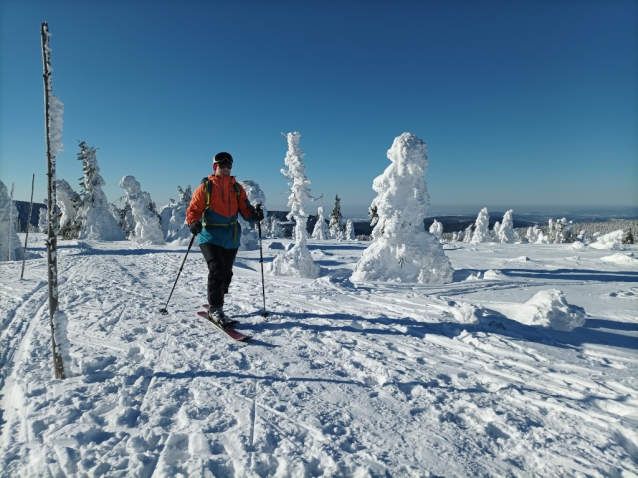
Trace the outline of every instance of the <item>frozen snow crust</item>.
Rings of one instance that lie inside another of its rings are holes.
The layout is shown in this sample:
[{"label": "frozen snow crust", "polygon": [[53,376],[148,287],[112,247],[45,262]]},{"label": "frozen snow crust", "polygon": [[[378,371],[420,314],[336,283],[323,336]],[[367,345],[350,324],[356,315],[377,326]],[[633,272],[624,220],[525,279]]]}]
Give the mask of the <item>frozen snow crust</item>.
[{"label": "frozen snow crust", "polygon": [[405,133],[395,139],[387,155],[392,164],[379,176],[373,181],[373,188],[378,194],[373,203],[379,217],[378,221],[372,233],[373,243],[364,253],[355,267],[351,277],[351,281],[374,281],[415,282],[425,284],[439,284],[452,281],[453,270],[438,239],[431,233],[424,231],[423,220],[430,202],[424,177],[428,166],[427,145],[415,135],[410,133]]},{"label": "frozen snow crust", "polygon": [[[165,316],[156,313],[164,305],[186,251],[186,245],[132,246],[130,241],[110,242],[62,241],[59,250],[60,306],[68,321],[72,377],[64,381],[52,380],[44,235],[30,233],[30,244],[39,259],[28,259],[24,280],[19,281],[21,262],[0,263],[3,291],[0,295],[0,477],[29,476],[237,476],[241,477],[352,476],[507,476],[528,477],[637,475],[638,419],[638,289],[634,264],[602,261],[610,251],[587,248],[575,253],[563,244],[457,244],[446,252],[455,270],[452,283],[437,285],[410,283],[352,283],[347,279],[368,243],[308,240],[307,245],[322,272],[319,279],[265,276],[265,294],[270,317],[263,319],[259,251],[240,251],[225,309],[255,341],[247,346],[231,342],[195,314],[204,300],[208,271],[204,260],[191,250]],[[585,309],[584,323],[568,332],[539,325],[525,325],[516,320],[541,291],[538,310],[549,304],[548,314]],[[268,248],[275,240],[266,238],[263,251],[267,265],[279,251]],[[498,280],[488,279],[488,270],[498,271]],[[275,239],[289,249],[290,239]]]}]

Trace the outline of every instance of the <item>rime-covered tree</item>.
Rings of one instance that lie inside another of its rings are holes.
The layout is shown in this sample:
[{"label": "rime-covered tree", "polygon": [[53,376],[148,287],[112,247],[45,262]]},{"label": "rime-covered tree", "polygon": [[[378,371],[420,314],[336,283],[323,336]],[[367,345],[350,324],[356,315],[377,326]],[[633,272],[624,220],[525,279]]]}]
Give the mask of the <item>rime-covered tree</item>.
[{"label": "rime-covered tree", "polygon": [[472,234],[473,224],[469,224],[467,228],[465,229],[463,237],[463,242],[466,243],[470,243],[472,239]]},{"label": "rime-covered tree", "polygon": [[106,183],[100,174],[100,170],[96,156],[97,148],[89,146],[83,141],[79,141],[80,152],[78,153],[77,160],[82,161],[84,174],[81,186],[80,199],[76,221],[79,228],[78,237],[82,239],[109,241],[124,240],[125,234],[111,215],[107,198],[102,188]]},{"label": "rime-covered tree", "polygon": [[292,276],[310,278],[318,278],[321,269],[314,261],[307,247],[307,232],[306,228],[307,220],[306,203],[311,198],[310,191],[307,186],[310,182],[305,175],[305,166],[303,162],[304,153],[299,147],[300,132],[293,132],[286,135],[288,149],[285,159],[286,169],[281,169],[282,174],[290,180],[291,193],[289,197],[288,204],[291,210],[287,217],[295,221],[294,236],[295,244],[292,249],[276,256],[271,264],[270,273],[279,276]]},{"label": "rime-covered tree", "polygon": [[120,182],[120,187],[125,190],[127,203],[130,207],[130,210],[135,224],[134,228],[129,238],[139,243],[149,243],[157,245],[165,244],[160,222],[160,217],[157,212],[154,203],[151,198],[150,194],[141,190],[141,185],[133,176],[127,175]]},{"label": "rime-covered tree", "polygon": [[[168,242],[172,242],[176,241],[180,242],[189,241],[191,234],[190,230],[186,222],[186,210],[190,203],[192,192],[190,184],[184,191],[178,184],[179,202],[171,199],[168,204],[162,207],[159,212],[164,239]],[[119,220],[122,221],[122,216]]]},{"label": "rime-covered tree", "polygon": [[318,240],[326,240],[330,238],[329,228],[325,221],[323,207],[319,206],[317,210],[316,222],[312,234],[311,238]]},{"label": "rime-covered tree", "polygon": [[508,210],[504,215],[502,224],[500,226],[497,233],[498,242],[503,243],[515,243],[515,237],[513,227],[513,210]]},{"label": "rime-covered tree", "polygon": [[329,217],[329,226],[330,235],[332,239],[343,240],[344,237],[342,224],[343,218],[341,211],[340,203],[341,199],[336,194],[333,209]]},{"label": "rime-covered tree", "polygon": [[479,243],[490,242],[491,239],[489,231],[489,214],[487,208],[483,208],[479,213],[476,220],[475,225],[475,229],[472,237],[471,242],[476,244]]},{"label": "rime-covered tree", "polygon": [[[257,225],[256,223],[252,224],[245,220],[241,214],[238,214],[238,220],[242,228],[241,240],[239,250],[246,251],[259,249],[259,239]],[[244,180],[239,182],[246,192],[250,204],[254,205],[261,204],[265,217],[267,213],[266,202],[266,197],[264,192],[256,182],[251,180]],[[262,235],[266,223],[265,218],[262,222]]]},{"label": "rime-covered tree", "polygon": [[59,225],[58,233],[63,240],[78,239],[81,228],[81,223],[78,219],[78,212],[82,203],[82,197],[76,192],[73,189],[67,181],[59,178],[56,182],[57,197],[56,198],[56,204],[60,211],[58,223]]},{"label": "rime-covered tree", "polygon": [[269,217],[270,217],[268,227],[268,238],[282,238],[285,236],[285,232],[282,227],[279,221],[274,213],[271,213]]},{"label": "rime-covered tree", "polygon": [[391,163],[382,175],[374,179],[373,188],[378,194],[373,203],[376,208],[379,219],[372,233],[373,242],[363,253],[361,258],[355,266],[351,280],[356,281],[395,281],[434,284],[451,282],[453,270],[448,259],[445,255],[442,246],[435,236],[424,230],[423,219],[427,214],[429,203],[429,197],[424,177],[428,166],[427,145],[414,134],[405,133],[395,139],[387,155]]},{"label": "rime-covered tree", "polygon": [[435,219],[434,220],[429,229],[429,232],[432,234],[440,241],[442,240],[443,232],[443,224]]},{"label": "rime-covered tree", "polygon": [[10,199],[10,196],[6,185],[0,180],[0,261],[15,260],[23,260],[23,249],[16,231],[14,221],[10,220],[10,216],[17,217],[18,213],[16,206]]},{"label": "rime-covered tree", "polygon": [[347,240],[354,240],[355,238],[355,233],[353,221],[350,219],[348,219],[344,230],[344,239]]},{"label": "rime-covered tree", "polygon": [[[46,234],[47,233],[48,223],[47,216],[48,212],[47,207],[45,207],[40,209],[39,213],[38,224],[38,232]],[[46,206],[48,202],[49,201],[45,198],[43,202]]]}]

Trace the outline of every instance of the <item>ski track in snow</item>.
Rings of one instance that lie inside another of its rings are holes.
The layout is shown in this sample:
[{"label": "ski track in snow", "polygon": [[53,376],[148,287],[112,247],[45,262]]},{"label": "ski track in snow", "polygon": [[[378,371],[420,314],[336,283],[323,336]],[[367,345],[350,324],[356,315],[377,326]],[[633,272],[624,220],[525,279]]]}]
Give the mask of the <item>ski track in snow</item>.
[{"label": "ski track in snow", "polygon": [[[165,315],[161,314],[187,247],[166,245],[139,249],[127,242],[99,243],[67,241],[59,252],[60,307],[68,315],[73,375],[61,382],[52,378],[45,260],[29,260],[24,281],[18,280],[21,263],[0,263],[2,278],[0,354],[0,476],[472,476],[627,476],[638,473],[638,353],[638,270],[635,265],[601,261],[610,251],[579,250],[577,259],[567,245],[460,244],[446,252],[456,270],[454,283],[438,286],[392,283],[353,284],[346,279],[366,244],[308,241],[324,277],[314,280],[266,276],[267,319],[260,316],[262,304],[259,251],[239,252],[226,310],[241,322],[237,329],[255,337],[249,344],[233,343],[195,313],[205,301],[206,267],[199,251],[192,249]],[[564,291],[570,303],[586,308],[587,326],[568,332],[525,326],[512,320],[517,309],[537,292],[551,287]],[[503,280],[463,280],[487,269],[501,270]],[[36,234],[34,252],[44,253]],[[477,311],[472,317],[459,315],[459,310]],[[273,257],[264,241],[266,262]]]}]

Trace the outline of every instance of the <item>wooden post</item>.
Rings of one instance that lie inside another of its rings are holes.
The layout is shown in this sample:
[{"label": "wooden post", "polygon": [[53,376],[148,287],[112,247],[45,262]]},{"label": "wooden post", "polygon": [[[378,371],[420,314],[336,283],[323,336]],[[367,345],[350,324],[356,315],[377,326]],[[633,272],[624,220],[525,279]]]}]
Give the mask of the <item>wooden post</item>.
[{"label": "wooden post", "polygon": [[56,212],[56,160],[55,155],[51,150],[49,104],[51,88],[50,49],[48,45],[48,25],[45,21],[41,27],[41,32],[43,63],[44,91],[45,95],[45,127],[47,154],[48,210],[47,214],[48,224],[47,257],[49,304],[49,309],[52,340],[52,348],[55,376],[56,380],[66,378],[61,354],[57,350],[55,334],[55,314],[58,309],[57,247],[57,239],[56,234],[58,219]]}]

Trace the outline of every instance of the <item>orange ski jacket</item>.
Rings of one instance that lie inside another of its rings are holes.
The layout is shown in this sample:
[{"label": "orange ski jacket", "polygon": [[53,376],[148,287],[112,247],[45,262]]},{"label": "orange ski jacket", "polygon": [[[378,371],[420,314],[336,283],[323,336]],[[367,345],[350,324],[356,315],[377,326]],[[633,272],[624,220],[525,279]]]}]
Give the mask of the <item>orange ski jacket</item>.
[{"label": "orange ski jacket", "polygon": [[[237,220],[240,213],[246,220],[252,221],[251,214],[254,209],[248,200],[246,192],[233,176],[222,176],[208,175],[194,192],[187,213],[186,221],[189,225],[196,221],[201,220],[204,227],[198,238],[198,244],[207,243],[214,244],[227,249],[236,249],[240,246],[241,226]],[[209,199],[207,205],[207,195]]]}]

